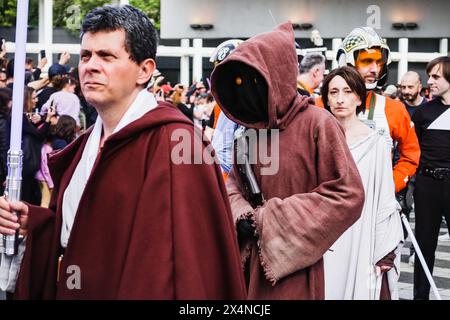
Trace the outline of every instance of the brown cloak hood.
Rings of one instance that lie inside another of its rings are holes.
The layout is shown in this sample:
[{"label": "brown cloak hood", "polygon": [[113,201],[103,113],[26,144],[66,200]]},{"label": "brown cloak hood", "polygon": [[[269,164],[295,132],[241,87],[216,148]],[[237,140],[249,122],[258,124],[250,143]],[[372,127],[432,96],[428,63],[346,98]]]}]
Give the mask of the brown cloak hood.
[{"label": "brown cloak hood", "polygon": [[298,94],[296,86],[298,71],[298,60],[295,48],[295,42],[293,30],[290,23],[279,25],[274,31],[258,35],[243,43],[225,60],[217,66],[212,74],[212,92],[223,112],[232,120],[249,128],[284,129],[298,112],[314,103],[312,99]]},{"label": "brown cloak hood", "polygon": [[[298,70],[292,26],[286,23],[265,34],[258,35],[244,42],[213,71],[212,86],[213,93],[225,114],[233,120],[249,128],[264,129],[280,129],[278,141],[258,139],[252,148],[271,150],[271,162],[279,170],[274,174],[263,174],[263,168],[267,167],[267,158],[258,158],[252,166],[257,181],[266,201],[259,208],[253,208],[243,195],[236,179],[237,169],[233,169],[227,181],[228,194],[235,223],[246,217],[251,217],[256,228],[257,238],[249,241],[241,250],[243,262],[248,261],[246,268],[248,284],[248,298],[253,299],[324,299],[323,255],[345,230],[360,217],[364,199],[364,190],[358,171],[346,142],[343,129],[332,115],[323,109],[310,106],[311,100],[296,93],[296,78]],[[279,150],[270,148],[278,142]],[[258,130],[258,136],[264,131]]]}]

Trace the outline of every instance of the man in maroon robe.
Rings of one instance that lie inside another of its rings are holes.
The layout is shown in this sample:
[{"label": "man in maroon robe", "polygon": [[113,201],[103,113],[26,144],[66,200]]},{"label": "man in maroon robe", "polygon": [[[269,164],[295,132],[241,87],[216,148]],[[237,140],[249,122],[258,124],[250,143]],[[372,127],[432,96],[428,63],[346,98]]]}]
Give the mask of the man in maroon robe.
[{"label": "man in maroon robe", "polygon": [[[223,111],[230,119],[254,131],[257,137],[249,148],[256,160],[252,165],[255,178],[265,200],[255,204],[249,193],[240,182],[245,180],[240,177],[235,163],[227,184],[234,220],[240,232],[242,260],[245,265],[249,299],[324,299],[323,255],[345,230],[360,217],[364,199],[364,189],[356,166],[349,151],[342,128],[334,118],[322,110],[312,106],[312,100],[297,93],[296,84],[298,65],[294,42],[294,33],[290,23],[286,23],[267,33],[256,36],[242,43],[229,57],[216,67],[212,75],[212,92]],[[278,158],[274,157],[275,143],[278,147]],[[266,155],[271,153],[272,162]],[[269,152],[260,152],[267,147]]]},{"label": "man in maroon robe", "polygon": [[[202,154],[207,144],[200,141],[200,149],[195,148],[194,139],[201,141],[202,137],[179,111],[170,104],[157,102],[145,88],[154,70],[157,40],[156,33],[148,17],[134,7],[126,5],[97,8],[90,12],[83,23],[79,70],[82,91],[87,101],[95,107],[99,115],[96,124],[70,145],[49,160],[49,165],[55,185],[49,209],[32,206],[23,203],[9,204],[4,198],[0,198],[0,234],[13,234],[19,227],[26,240],[21,243],[19,255],[12,258],[2,255],[2,268],[10,266],[10,272],[18,262],[20,270],[15,287],[13,274],[9,280],[9,290],[18,299],[245,299],[245,288],[231,213],[220,170],[216,164],[180,162],[175,151],[180,146],[178,137],[183,136],[193,159]],[[20,222],[10,213],[14,210],[22,213]]]}]

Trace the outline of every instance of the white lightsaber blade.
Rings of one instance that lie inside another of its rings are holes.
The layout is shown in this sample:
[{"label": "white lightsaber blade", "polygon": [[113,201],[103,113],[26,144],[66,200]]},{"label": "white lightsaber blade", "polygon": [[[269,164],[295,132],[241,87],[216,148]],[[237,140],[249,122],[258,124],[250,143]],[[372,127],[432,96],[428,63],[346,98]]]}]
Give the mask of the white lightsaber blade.
[{"label": "white lightsaber blade", "polygon": [[435,296],[437,300],[442,300],[435,283],[433,278],[427,265],[424,258],[419,246],[413,232],[405,215],[402,212],[401,217],[401,218],[409,235],[413,245],[415,249],[415,252],[420,262],[429,282]]},{"label": "white lightsaber blade", "polygon": [[[11,123],[11,128],[10,149],[8,153],[8,172],[7,183],[5,191],[6,198],[11,202],[20,201],[22,174],[22,152],[21,147],[23,112],[24,89],[25,75],[25,62],[27,35],[28,19],[28,0],[19,0],[17,4],[16,33],[15,41],[16,49],[14,59],[14,76],[13,101]],[[17,251],[19,231],[17,230],[15,235],[7,235],[3,236],[3,245],[0,251],[8,255],[15,255]]]}]

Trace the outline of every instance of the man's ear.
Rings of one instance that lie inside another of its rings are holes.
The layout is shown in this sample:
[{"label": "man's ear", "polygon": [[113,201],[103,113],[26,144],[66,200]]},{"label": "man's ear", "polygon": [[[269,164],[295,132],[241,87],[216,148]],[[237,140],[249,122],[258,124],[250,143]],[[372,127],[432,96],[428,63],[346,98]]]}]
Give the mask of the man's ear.
[{"label": "man's ear", "polygon": [[316,68],[315,66],[312,70],[313,78],[316,79],[318,75],[319,69],[320,68],[316,66]]},{"label": "man's ear", "polygon": [[156,64],[154,60],[150,58],[148,58],[141,62],[139,66],[140,70],[136,82],[139,85],[145,85],[151,78],[156,67]]}]

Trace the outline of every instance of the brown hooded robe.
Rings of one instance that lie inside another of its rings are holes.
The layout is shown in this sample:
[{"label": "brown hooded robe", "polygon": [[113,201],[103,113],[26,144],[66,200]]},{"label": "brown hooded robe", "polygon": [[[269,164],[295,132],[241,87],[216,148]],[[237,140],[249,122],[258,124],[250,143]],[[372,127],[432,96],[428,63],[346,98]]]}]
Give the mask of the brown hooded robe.
[{"label": "brown hooded robe", "polygon": [[256,227],[257,238],[248,242],[241,250],[243,264],[247,260],[248,299],[324,299],[323,255],[341,234],[360,217],[364,199],[364,189],[356,166],[346,143],[343,130],[334,117],[323,109],[312,107],[312,100],[297,94],[296,85],[298,66],[294,43],[294,35],[290,22],[277,27],[274,31],[256,36],[244,42],[223,62],[217,66],[212,75],[212,91],[223,111],[230,119],[249,128],[264,129],[279,129],[279,169],[277,175],[262,175],[261,170],[264,166],[259,158],[252,168],[266,200],[263,205],[255,209],[245,200],[236,181],[236,168],[226,182],[235,224],[241,219],[250,216]]},{"label": "brown hooded robe", "polygon": [[[24,258],[19,275],[14,298],[19,299],[239,299],[245,298],[245,285],[241,270],[238,247],[225,187],[218,166],[213,164],[174,164],[170,156],[180,139],[173,139],[175,131],[181,129],[189,134],[192,147],[195,132],[192,123],[172,105],[161,103],[157,107],[108,138],[99,154],[81,199],[62,262],[60,282],[56,282],[58,257],[60,252],[60,242],[63,194],[80,159],[90,132],[83,135],[62,151],[51,158],[49,163],[55,185],[49,210],[31,206],[29,216],[29,227]],[[68,286],[74,271],[69,266],[78,266],[81,273],[81,289],[74,289]],[[203,151],[208,144],[199,142],[201,150],[192,150],[192,159],[196,153]]]}]

